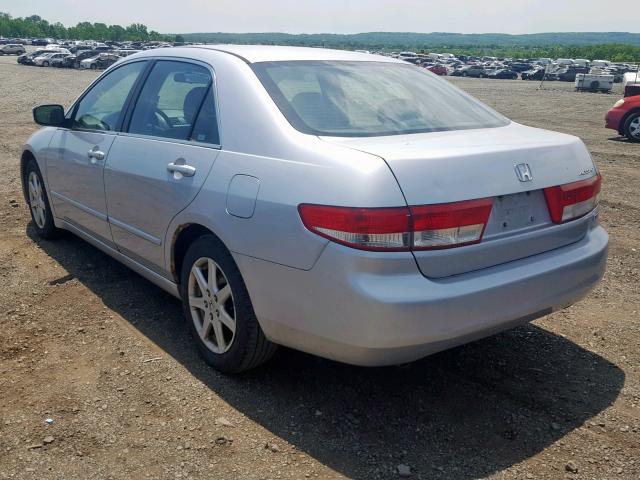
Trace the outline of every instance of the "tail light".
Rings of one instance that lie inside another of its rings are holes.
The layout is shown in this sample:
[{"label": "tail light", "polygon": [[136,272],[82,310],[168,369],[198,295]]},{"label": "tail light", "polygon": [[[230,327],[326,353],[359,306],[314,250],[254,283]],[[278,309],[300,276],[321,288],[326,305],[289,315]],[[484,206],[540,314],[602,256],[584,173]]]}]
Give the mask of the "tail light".
[{"label": "tail light", "polygon": [[299,206],[299,213],[306,228],[315,233],[338,243],[357,249],[377,251],[404,251],[451,248],[480,242],[492,208],[492,199],[482,199],[444,204],[390,208],[354,208],[303,204]]},{"label": "tail light", "polygon": [[413,248],[417,250],[449,248],[477,243],[481,241],[492,207],[492,199],[480,199],[453,203],[410,207],[413,224]]},{"label": "tail light", "polygon": [[564,223],[581,217],[592,211],[598,205],[599,195],[601,187],[601,177],[599,174],[589,179],[544,189],[544,193],[552,221],[557,224]]}]

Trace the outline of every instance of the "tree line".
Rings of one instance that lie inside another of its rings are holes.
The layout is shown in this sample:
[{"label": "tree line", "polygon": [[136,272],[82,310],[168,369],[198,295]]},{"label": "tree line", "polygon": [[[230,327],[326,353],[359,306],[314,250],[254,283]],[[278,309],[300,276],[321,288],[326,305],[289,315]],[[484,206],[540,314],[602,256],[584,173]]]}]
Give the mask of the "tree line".
[{"label": "tree line", "polygon": [[153,30],[149,31],[146,25],[139,23],[134,23],[126,27],[118,25],[109,25],[102,23],[80,22],[76,26],[66,27],[60,22],[51,23],[37,15],[13,18],[9,13],[0,12],[0,36],[10,38],[43,38],[112,41],[174,41],[174,36],[161,34]]},{"label": "tree line", "polygon": [[626,33],[606,33],[602,32],[590,33],[558,33],[523,35],[487,34],[457,34],[441,33],[425,34],[405,32],[378,32],[355,34],[302,34],[266,33],[225,33],[194,33],[182,34],[185,40],[194,42],[248,44],[260,44],[322,47],[353,50],[360,49],[375,51],[402,51],[450,53],[459,55],[490,56],[510,58],[566,58],[605,59],[618,62],[640,62],[640,34]]}]

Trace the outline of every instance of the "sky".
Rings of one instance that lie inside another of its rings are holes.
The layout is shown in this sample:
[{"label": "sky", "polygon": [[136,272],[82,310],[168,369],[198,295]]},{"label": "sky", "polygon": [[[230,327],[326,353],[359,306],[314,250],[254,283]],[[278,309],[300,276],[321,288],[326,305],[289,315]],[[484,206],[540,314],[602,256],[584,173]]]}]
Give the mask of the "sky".
[{"label": "sky", "polygon": [[17,17],[36,14],[52,22],[60,21],[67,26],[86,21],[125,25],[140,23],[162,33],[215,32],[350,33],[384,31],[479,33],[525,33],[594,31],[623,31],[638,32],[638,22],[635,14],[625,14],[624,2],[614,4],[620,8],[610,8],[601,0],[331,0],[182,0],[176,1],[146,0],[0,0],[0,10]]}]

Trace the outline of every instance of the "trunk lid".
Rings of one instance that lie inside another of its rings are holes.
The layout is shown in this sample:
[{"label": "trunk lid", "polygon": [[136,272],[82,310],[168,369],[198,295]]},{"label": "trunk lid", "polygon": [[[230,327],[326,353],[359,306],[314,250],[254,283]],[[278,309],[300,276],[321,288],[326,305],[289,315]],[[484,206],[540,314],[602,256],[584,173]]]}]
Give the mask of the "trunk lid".
[{"label": "trunk lid", "polygon": [[[581,140],[572,136],[541,130],[512,123],[505,127],[382,137],[336,138],[323,137],[323,140],[381,157],[386,161],[397,180],[409,205],[436,204],[491,197],[493,201],[493,209],[481,244],[444,250],[414,252],[420,270],[427,277],[440,278],[493,266],[540,253],[578,241],[586,234],[590,220],[586,218],[560,225],[552,224],[542,189],[585,179],[595,175],[596,171],[588,151]],[[520,164],[527,164],[532,178],[526,182],[520,180],[515,167]]]}]

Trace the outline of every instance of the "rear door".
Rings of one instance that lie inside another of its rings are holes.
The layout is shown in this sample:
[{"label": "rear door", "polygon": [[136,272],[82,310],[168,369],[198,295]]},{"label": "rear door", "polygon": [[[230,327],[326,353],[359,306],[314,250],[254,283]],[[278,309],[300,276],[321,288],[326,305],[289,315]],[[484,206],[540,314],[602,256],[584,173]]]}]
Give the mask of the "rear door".
[{"label": "rear door", "polygon": [[70,128],[61,128],[56,131],[51,143],[53,153],[47,158],[47,176],[55,214],[69,223],[108,244],[113,244],[108,223],[103,178],[103,170],[124,114],[123,110],[136,82],[139,78],[147,63],[142,61],[125,65],[110,72],[99,80],[76,104],[71,113]]},{"label": "rear door", "polygon": [[127,132],[118,136],[113,145],[105,168],[105,188],[112,234],[118,250],[153,270],[164,274],[164,248],[165,234],[172,218],[192,201],[202,186],[219,152],[218,128],[212,70],[203,65],[184,61],[158,60],[154,64],[133,108],[126,121],[128,125]]}]

